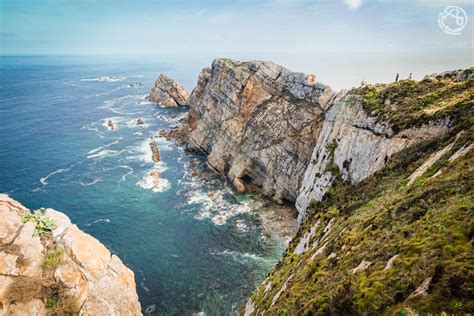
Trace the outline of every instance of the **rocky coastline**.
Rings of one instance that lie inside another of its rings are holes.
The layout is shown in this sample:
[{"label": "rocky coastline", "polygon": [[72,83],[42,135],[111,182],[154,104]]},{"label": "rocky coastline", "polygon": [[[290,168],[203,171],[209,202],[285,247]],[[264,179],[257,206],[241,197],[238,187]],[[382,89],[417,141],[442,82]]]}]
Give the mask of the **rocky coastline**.
[{"label": "rocky coastline", "polygon": [[[344,190],[349,187],[355,192],[367,186],[367,181],[374,183],[374,191],[390,199],[393,193],[388,188],[378,192],[377,186],[388,186],[378,175],[387,173],[394,177],[403,177],[407,169],[397,169],[400,164],[419,163],[413,152],[414,148],[422,147],[421,153],[428,152],[463,129],[464,140],[454,142],[434,157],[450,153],[453,161],[459,157],[453,150],[454,146],[467,157],[472,144],[472,135],[466,113],[472,113],[472,100],[474,81],[473,69],[457,70],[426,76],[421,82],[409,79],[387,84],[363,84],[359,87],[334,93],[329,87],[317,82],[315,75],[296,73],[270,62],[254,61],[242,62],[225,59],[218,59],[199,73],[197,85],[187,99],[190,110],[179,126],[160,133],[164,136],[175,139],[189,150],[205,153],[209,170],[226,175],[236,192],[258,192],[279,204],[295,205],[301,226],[281,261],[248,301],[242,314],[250,316],[267,312],[277,314],[298,313],[282,293],[290,293],[299,300],[299,310],[312,311],[318,310],[323,314],[338,314],[348,312],[352,314],[376,313],[397,307],[400,298],[390,297],[385,305],[363,305],[365,301],[351,296],[355,288],[330,291],[330,298],[318,298],[312,304],[301,289],[311,284],[332,288],[334,283],[318,283],[318,279],[307,283],[312,277],[303,271],[333,271],[329,273],[361,275],[373,271],[377,252],[360,257],[348,250],[345,255],[336,253],[338,235],[343,236],[351,223],[358,223],[362,228],[380,230],[380,225],[359,223],[359,217],[352,218],[351,211],[362,206],[357,200],[374,196],[367,192],[340,207],[339,203],[352,194]],[[411,287],[406,285],[398,295],[417,308],[421,308],[418,303],[432,297],[447,310],[452,310],[436,292],[425,290],[410,292]],[[402,271],[418,279],[423,286],[433,273],[420,274],[405,266]],[[452,265],[444,259],[436,260],[430,252],[424,254],[431,270],[439,262]],[[385,244],[375,235],[368,238],[378,244],[381,249],[394,243]],[[403,218],[392,218],[388,221],[394,225],[408,225]],[[424,167],[418,174],[440,165],[429,158],[430,164]],[[388,266],[408,254],[397,252]],[[430,186],[417,186],[418,194],[428,194],[424,190]],[[449,167],[443,167],[432,177],[447,171]],[[338,304],[356,304],[341,310]],[[392,242],[402,242],[399,235],[394,235]],[[412,226],[406,226],[412,235],[417,233]],[[394,282],[406,282],[405,277],[401,276]],[[412,206],[405,206],[407,212],[414,211]],[[391,284],[386,284],[387,292],[391,292]],[[357,279],[355,287],[360,286],[361,280]],[[434,207],[443,208],[442,201]],[[434,144],[430,149],[422,144]],[[368,205],[367,217],[372,213]],[[415,310],[408,306],[405,312]],[[464,302],[462,294],[457,299]],[[325,203],[332,200],[332,206]]]}]

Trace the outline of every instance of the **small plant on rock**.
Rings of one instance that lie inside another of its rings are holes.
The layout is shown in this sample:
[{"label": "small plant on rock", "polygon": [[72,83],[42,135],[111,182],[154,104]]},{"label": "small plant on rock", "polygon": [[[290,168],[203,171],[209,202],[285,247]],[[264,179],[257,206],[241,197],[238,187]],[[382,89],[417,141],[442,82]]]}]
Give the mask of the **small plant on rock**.
[{"label": "small plant on rock", "polygon": [[35,226],[35,230],[34,234],[35,236],[39,236],[45,232],[49,232],[57,228],[57,224],[56,221],[44,215],[45,209],[43,208],[39,208],[41,209],[36,210],[32,213],[27,214],[22,217],[23,224],[24,223],[28,222],[32,222]]},{"label": "small plant on rock", "polygon": [[62,249],[56,249],[56,250],[49,252],[46,253],[43,259],[42,266],[43,268],[47,269],[51,269],[53,270],[57,268],[60,264],[62,260],[63,253]]}]

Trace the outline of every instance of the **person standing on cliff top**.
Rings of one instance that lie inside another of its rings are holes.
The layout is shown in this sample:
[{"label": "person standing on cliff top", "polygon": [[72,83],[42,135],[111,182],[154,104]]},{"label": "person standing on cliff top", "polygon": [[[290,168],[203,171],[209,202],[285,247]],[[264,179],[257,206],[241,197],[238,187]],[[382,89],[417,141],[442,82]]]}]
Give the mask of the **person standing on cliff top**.
[{"label": "person standing on cliff top", "polygon": [[395,82],[398,82],[399,78],[399,73],[396,74]]}]

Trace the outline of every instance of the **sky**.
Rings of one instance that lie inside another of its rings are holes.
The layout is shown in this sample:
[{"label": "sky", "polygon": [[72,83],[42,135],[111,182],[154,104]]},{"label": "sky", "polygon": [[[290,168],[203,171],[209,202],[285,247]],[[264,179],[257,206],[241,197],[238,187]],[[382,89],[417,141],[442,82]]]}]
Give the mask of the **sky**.
[{"label": "sky", "polygon": [[[207,62],[218,57],[271,60],[295,70],[314,73],[339,88],[348,87],[364,79],[371,81],[388,81],[398,72],[403,76],[413,73],[415,78],[433,72],[473,66],[474,30],[474,0],[400,0],[396,1],[368,0],[204,0],[198,1],[142,0],[0,0],[0,55],[118,55],[138,58],[142,56],[190,56],[201,58]],[[438,25],[438,17],[447,5],[461,6],[468,16],[468,23],[459,35],[446,34]]]}]

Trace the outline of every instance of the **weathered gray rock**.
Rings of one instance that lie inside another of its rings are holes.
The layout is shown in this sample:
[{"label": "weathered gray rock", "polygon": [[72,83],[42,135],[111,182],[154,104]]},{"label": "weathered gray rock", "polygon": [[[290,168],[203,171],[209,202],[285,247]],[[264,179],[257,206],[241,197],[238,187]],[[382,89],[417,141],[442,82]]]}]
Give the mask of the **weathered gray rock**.
[{"label": "weathered gray rock", "polygon": [[[74,312],[84,315],[141,315],[141,310],[137,295],[133,272],[124,265],[119,258],[112,254],[96,239],[78,229],[65,214],[48,208],[44,214],[55,221],[58,226],[49,234],[41,237],[34,235],[35,225],[30,222],[22,223],[21,217],[29,212],[25,207],[7,196],[0,194],[0,262],[0,315],[45,315],[55,311],[48,311],[45,305],[48,298],[48,292],[40,289],[57,286],[64,289],[61,296],[64,301],[73,302],[75,307]],[[62,255],[58,267],[44,266],[45,253],[60,250]],[[36,286],[38,290],[33,291]]]},{"label": "weathered gray rock", "polygon": [[331,186],[335,178],[333,167],[337,167],[338,171],[344,180],[355,182],[362,180],[384,167],[389,157],[403,149],[419,141],[445,133],[448,129],[444,123],[423,126],[402,131],[395,135],[389,124],[382,122],[376,122],[375,118],[368,116],[362,107],[360,97],[343,90],[330,101],[325,114],[325,120],[312,154],[311,160],[305,173],[296,203],[300,219],[304,218],[309,202],[313,199],[319,201]]},{"label": "weathered gray rock", "polygon": [[148,97],[150,101],[152,101],[164,106],[171,107],[183,105],[187,104],[188,93],[183,86],[176,81],[163,74],[161,74],[156,81],[154,87],[152,88]]},{"label": "weathered gray rock", "polygon": [[193,91],[189,99],[191,107],[185,128],[187,130],[186,141],[189,149],[202,151],[208,155],[208,163],[211,168],[227,175],[241,193],[249,183],[262,188],[264,193],[279,201],[283,199],[294,201],[296,197],[313,148],[320,130],[323,117],[322,114],[333,92],[326,86],[315,82],[314,76],[293,72],[283,67],[270,62],[256,61],[242,63],[225,59],[218,59],[213,62],[212,68],[204,68],[199,77],[197,86]]}]

